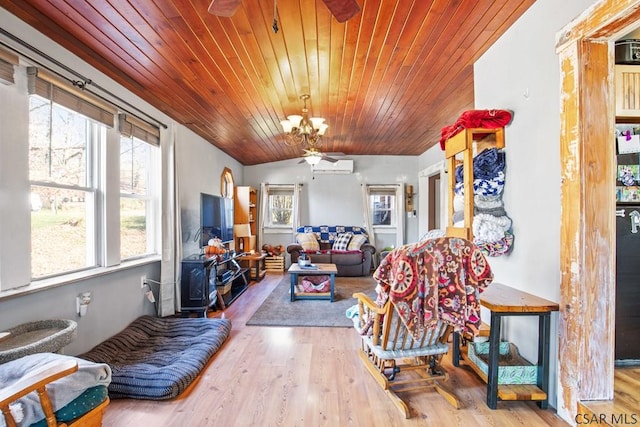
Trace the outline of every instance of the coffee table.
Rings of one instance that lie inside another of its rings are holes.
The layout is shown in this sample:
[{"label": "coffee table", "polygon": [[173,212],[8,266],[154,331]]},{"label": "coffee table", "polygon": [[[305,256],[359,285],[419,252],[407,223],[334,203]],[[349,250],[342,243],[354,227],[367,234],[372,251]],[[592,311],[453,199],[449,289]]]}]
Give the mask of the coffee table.
[{"label": "coffee table", "polygon": [[[298,299],[327,299],[333,302],[334,300],[335,284],[335,276],[337,273],[337,268],[335,264],[312,264],[316,268],[300,267],[297,263],[293,263],[288,270],[291,279],[290,292],[290,299],[292,302]],[[330,278],[330,292],[308,293],[296,293],[295,289],[300,275],[306,276],[321,275],[328,275]]]}]

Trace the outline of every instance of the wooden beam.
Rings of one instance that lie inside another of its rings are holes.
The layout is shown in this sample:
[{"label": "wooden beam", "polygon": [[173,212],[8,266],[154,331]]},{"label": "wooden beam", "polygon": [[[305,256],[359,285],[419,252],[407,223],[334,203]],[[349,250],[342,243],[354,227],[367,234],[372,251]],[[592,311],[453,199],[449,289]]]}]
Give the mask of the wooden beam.
[{"label": "wooden beam", "polygon": [[615,185],[615,148],[611,138],[615,123],[613,79],[612,46],[613,37],[622,33],[629,24],[640,19],[640,1],[601,0],[559,33],[557,47],[560,59],[561,79],[561,187],[562,203],[561,226],[561,290],[559,338],[559,369],[561,389],[558,406],[566,408],[572,420],[577,414],[579,400],[613,399],[613,384],[615,313]]}]

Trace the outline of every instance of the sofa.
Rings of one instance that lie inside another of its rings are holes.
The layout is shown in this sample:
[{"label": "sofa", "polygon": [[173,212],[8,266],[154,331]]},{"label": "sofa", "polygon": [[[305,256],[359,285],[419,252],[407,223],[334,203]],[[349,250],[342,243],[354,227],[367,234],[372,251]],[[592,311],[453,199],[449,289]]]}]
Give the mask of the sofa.
[{"label": "sofa", "polygon": [[363,276],[371,274],[372,260],[376,250],[374,246],[369,244],[367,231],[363,228],[356,226],[336,226],[323,225],[319,226],[301,226],[296,231],[296,242],[288,245],[287,250],[291,258],[291,263],[297,263],[299,257],[303,254],[310,258],[312,263],[331,263],[337,265],[337,276]]}]

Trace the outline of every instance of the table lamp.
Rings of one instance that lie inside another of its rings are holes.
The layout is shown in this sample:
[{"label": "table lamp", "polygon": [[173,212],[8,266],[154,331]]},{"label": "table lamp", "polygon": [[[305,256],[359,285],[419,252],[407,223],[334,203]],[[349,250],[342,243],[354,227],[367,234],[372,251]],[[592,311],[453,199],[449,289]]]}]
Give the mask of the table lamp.
[{"label": "table lamp", "polygon": [[245,252],[245,239],[251,236],[251,231],[250,224],[234,224],[234,235],[236,239],[238,252]]}]

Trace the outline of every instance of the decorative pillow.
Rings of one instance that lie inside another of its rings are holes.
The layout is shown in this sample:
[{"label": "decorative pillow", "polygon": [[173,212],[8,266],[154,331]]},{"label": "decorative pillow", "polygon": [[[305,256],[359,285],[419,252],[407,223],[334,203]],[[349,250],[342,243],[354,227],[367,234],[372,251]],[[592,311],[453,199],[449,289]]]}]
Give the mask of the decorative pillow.
[{"label": "decorative pillow", "polygon": [[348,232],[345,233],[340,233],[333,243],[332,250],[343,250],[341,251],[347,250],[348,245],[354,233]]},{"label": "decorative pillow", "polygon": [[316,235],[313,233],[298,233],[296,236],[297,243],[301,245],[304,251],[316,251],[320,249],[320,246],[317,239]]},{"label": "decorative pillow", "polygon": [[349,243],[347,247],[347,250],[360,250],[361,246],[367,241],[367,239],[366,235],[362,234],[354,234]]}]

